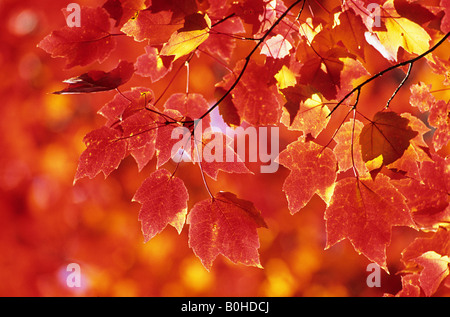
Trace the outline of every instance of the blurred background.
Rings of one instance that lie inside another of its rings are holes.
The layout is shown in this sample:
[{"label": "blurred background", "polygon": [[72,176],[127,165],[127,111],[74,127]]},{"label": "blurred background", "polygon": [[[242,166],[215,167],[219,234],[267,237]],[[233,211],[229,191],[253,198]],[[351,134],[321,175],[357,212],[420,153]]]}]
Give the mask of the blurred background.
[{"label": "blurred background", "polygon": [[[237,178],[221,173],[217,182],[209,181],[213,191],[224,190],[236,193],[240,198],[250,200],[260,209],[270,229],[259,229],[261,262],[264,269],[235,265],[219,255],[211,271],[207,272],[187,245],[187,225],[180,235],[171,226],[144,245],[138,215],[140,205],[130,201],[140,184],[156,168],[154,159],[140,174],[134,161],[129,157],[105,180],[102,175],[92,180],[82,179],[74,187],[73,182],[79,156],[85,147],[82,140],[86,133],[104,124],[104,119],[95,112],[115,96],[115,92],[81,95],[61,96],[50,94],[64,87],[61,81],[92,69],[111,70],[120,58],[132,61],[144,52],[145,43],[134,43],[125,37],[118,37],[118,47],[106,63],[65,70],[63,59],[54,59],[36,46],[46,35],[66,24],[62,11],[71,1],[0,0],[0,285],[0,296],[382,296],[385,292],[394,294],[401,289],[400,275],[394,274],[401,269],[400,253],[418,234],[411,229],[394,228],[392,243],[388,248],[388,265],[392,275],[381,272],[381,288],[369,288],[366,284],[368,260],[355,252],[350,243],[346,240],[325,251],[325,223],[323,219],[325,205],[316,195],[308,206],[294,216],[290,215],[281,187],[289,171],[281,167],[276,174],[258,174]],[[191,65],[191,91],[202,93],[209,100],[214,101],[214,85],[226,71],[212,59],[194,59]],[[198,168],[184,163],[177,173],[185,182],[190,194],[189,207],[207,197]],[[372,109],[373,96],[387,100],[401,78],[392,77],[382,83],[389,89],[380,89],[372,85],[362,92],[368,109]],[[68,275],[67,266],[71,263],[79,263],[81,271],[81,287],[68,288],[66,281]],[[156,92],[161,92],[168,82],[154,83],[135,75],[122,91],[134,86],[148,86]],[[185,76],[181,72],[166,96],[185,89]],[[280,151],[299,134],[283,130]],[[102,5],[102,1],[76,1],[91,6]],[[409,90],[404,88],[397,98],[408,98]],[[172,171],[175,166],[169,162],[168,169]]]}]

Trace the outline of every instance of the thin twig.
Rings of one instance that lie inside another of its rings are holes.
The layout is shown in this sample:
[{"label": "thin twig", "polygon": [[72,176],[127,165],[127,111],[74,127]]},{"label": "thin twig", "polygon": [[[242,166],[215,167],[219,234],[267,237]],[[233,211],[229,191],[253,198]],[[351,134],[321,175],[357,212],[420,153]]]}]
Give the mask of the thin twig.
[{"label": "thin twig", "polygon": [[246,56],[244,64],[240,73],[229,89],[224,93],[221,98],[202,115],[199,119],[203,119],[205,117],[215,109],[234,89],[237,85],[241,79],[249,63],[252,56],[257,50],[259,47],[269,35],[273,30],[284,18],[296,5],[303,1],[303,5],[301,10],[303,10],[304,5],[307,0],[297,0],[283,13],[265,33],[258,41],[250,53]]},{"label": "thin twig", "polygon": [[433,47],[421,54],[416,57],[406,61],[398,63],[383,70],[369,78],[357,86],[344,96],[337,104],[327,116],[331,116],[338,107],[348,98],[355,92],[370,82],[386,73],[391,71],[397,68],[411,64],[421,59],[427,55],[432,52],[437,48],[450,36],[450,32],[448,32],[443,38],[436,43]]},{"label": "thin twig", "polygon": [[411,62],[408,67],[408,69],[407,73],[399,85],[396,89],[393,94],[389,99],[386,104],[385,109],[389,108],[390,103],[395,96],[403,85],[404,85],[406,81],[410,75],[412,67],[413,64]]}]

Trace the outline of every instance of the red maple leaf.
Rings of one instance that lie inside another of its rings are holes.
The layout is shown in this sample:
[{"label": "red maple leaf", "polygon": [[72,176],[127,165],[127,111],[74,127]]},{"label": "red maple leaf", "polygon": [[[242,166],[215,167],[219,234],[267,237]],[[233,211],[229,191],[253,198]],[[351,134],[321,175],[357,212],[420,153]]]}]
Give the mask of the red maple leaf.
[{"label": "red maple leaf", "polygon": [[359,178],[350,177],[339,180],[336,184],[331,201],[325,212],[327,239],[327,248],[344,239],[349,239],[356,251],[362,253],[370,260],[376,263],[388,272],[386,260],[386,247],[391,241],[391,227],[396,226],[409,226],[415,228],[409,209],[403,196],[391,185],[387,176],[379,174],[374,182],[371,178]]},{"label": "red maple leaf", "polygon": [[156,113],[148,111],[145,109],[130,116],[121,122],[121,126],[123,130],[123,137],[127,139],[128,143],[128,150],[135,159],[138,165],[139,171],[151,160],[155,152],[155,146],[158,124],[158,116]]},{"label": "red maple leaf", "polygon": [[[71,68],[75,66],[85,66],[97,61],[101,63],[109,56],[111,52],[116,46],[116,41],[111,35],[111,31],[113,23],[105,9],[100,7],[96,8],[81,7],[81,19],[83,22],[80,27],[73,27],[65,26],[59,30],[54,31],[43,39],[37,46],[43,49],[54,57],[61,57],[66,59],[66,67]],[[63,10],[67,16],[67,10]]]},{"label": "red maple leaf", "polygon": [[142,204],[138,218],[142,224],[142,230],[146,243],[157,234],[164,230],[168,223],[171,225],[180,233],[184,225],[187,212],[187,202],[189,198],[187,190],[182,180],[174,176],[168,171],[164,169],[159,169],[152,173],[142,184],[134,195],[133,200]]},{"label": "red maple leaf", "polygon": [[339,168],[339,172],[343,172],[353,167],[354,167],[359,175],[364,175],[368,173],[368,170],[362,158],[361,151],[361,147],[359,142],[354,141],[358,139],[363,128],[363,123],[358,120],[347,122],[340,126],[340,127],[334,138],[337,144],[333,149],[337,159]]},{"label": "red maple leaf", "polygon": [[[412,212],[415,222],[419,225],[422,230],[435,230],[441,225],[450,222],[450,210],[448,194],[450,191],[450,173],[446,167],[448,166],[448,159],[444,159],[436,155],[433,155],[433,161],[428,161],[422,162],[419,170],[420,176],[418,179],[408,178],[397,180],[392,180],[391,183],[406,197],[408,206]],[[440,178],[435,176],[440,174]]]},{"label": "red maple leaf", "polygon": [[[194,120],[198,119],[209,109],[210,105],[206,99],[201,94],[193,93],[188,94],[182,93],[175,93],[168,98],[164,105],[164,109],[170,109],[179,111],[182,116],[190,118]],[[203,130],[210,126],[210,117],[208,116],[203,118],[201,122]]]},{"label": "red maple leaf", "polygon": [[425,238],[418,238],[407,247],[402,253],[402,262],[409,266],[406,270],[414,270],[410,266],[414,263],[421,266],[420,273],[418,275],[418,283],[427,296],[431,296],[437,289],[444,279],[448,277],[449,273],[450,255],[450,231],[443,228],[440,228],[437,232],[433,233],[431,237]]},{"label": "red maple leaf", "polygon": [[124,84],[130,80],[134,72],[134,67],[132,63],[125,61],[121,61],[116,68],[108,72],[93,70],[76,77],[63,81],[69,85],[63,90],[54,92],[54,94],[71,94],[88,93],[112,90]]},{"label": "red maple leaf", "polygon": [[134,17],[126,22],[121,29],[121,31],[128,35],[134,37],[135,41],[141,42],[148,39],[152,45],[158,45],[166,42],[174,32],[183,26],[172,22],[172,17],[173,13],[170,11],[162,11],[154,13],[154,12],[147,9],[140,11],[138,11]]},{"label": "red maple leaf", "polygon": [[101,172],[107,177],[113,170],[117,169],[121,161],[125,158],[127,151],[127,142],[121,138],[122,134],[120,131],[106,127],[102,127],[87,134],[83,140],[87,147],[80,157],[77,171],[74,179],[74,183],[84,177],[94,178],[95,176]]},{"label": "red maple leaf", "polygon": [[433,144],[436,151],[440,150],[443,147],[450,141],[450,102],[446,102],[441,99],[434,104],[430,110],[430,114],[428,120],[430,125],[436,128],[436,130],[433,135]]},{"label": "red maple leaf", "polygon": [[246,32],[244,26],[240,18],[235,16],[230,18],[224,19],[228,13],[228,9],[227,4],[222,1],[218,1],[217,3],[211,3],[211,6],[208,11],[208,15],[213,19],[212,17],[217,19],[212,20],[213,26],[210,31],[208,39],[200,45],[199,49],[204,50],[213,55],[221,58],[226,61],[229,61],[236,45],[236,39],[234,38],[234,34],[242,33]]},{"label": "red maple leaf", "polygon": [[279,154],[278,162],[291,170],[283,185],[283,191],[285,192],[291,214],[294,214],[304,207],[309,202],[313,195],[317,193],[325,202],[329,201],[332,188],[336,178],[336,158],[334,154],[330,149],[322,147],[312,142],[305,143],[301,138],[299,140],[289,144],[287,148]]},{"label": "red maple leaf", "polygon": [[225,134],[218,132],[207,131],[201,135],[201,140],[197,139],[197,137],[192,139],[192,147],[194,150],[193,159],[201,164],[202,171],[215,180],[216,180],[219,171],[223,171],[229,173],[252,173],[246,166],[241,157],[239,157],[232,146],[233,140]]},{"label": "red maple leaf", "polygon": [[117,93],[112,100],[104,105],[98,112],[99,114],[103,116],[107,119],[106,126],[111,126],[121,121],[129,115],[137,111],[144,109],[147,104],[153,97],[153,93],[151,89],[143,87],[133,87],[131,90],[124,92]]},{"label": "red maple leaf", "polygon": [[240,263],[252,266],[261,267],[258,251],[259,243],[257,228],[263,227],[267,227],[260,213],[251,202],[237,198],[233,193],[225,192],[220,192],[213,198],[204,200],[196,203],[188,215],[187,222],[189,225],[189,245],[200,259],[202,263],[207,270],[211,269],[213,262],[219,254],[223,255],[234,263]]},{"label": "red maple leaf", "polygon": [[[255,126],[264,125],[272,125],[277,124],[281,116],[281,99],[278,93],[276,86],[272,84],[271,79],[267,77],[267,71],[263,65],[259,65],[251,60],[242,77],[231,94],[233,102],[241,119]],[[229,89],[236,79],[237,74],[241,72],[245,62],[242,60],[237,63],[234,73],[224,77],[224,81],[218,85],[225,89]]]},{"label": "red maple leaf", "polygon": [[159,55],[158,49],[151,46],[145,46],[145,54],[138,57],[135,65],[136,69],[136,74],[145,77],[150,77],[151,81],[155,82],[163,78],[167,73],[171,71],[172,67],[172,62],[173,58],[165,56]]}]

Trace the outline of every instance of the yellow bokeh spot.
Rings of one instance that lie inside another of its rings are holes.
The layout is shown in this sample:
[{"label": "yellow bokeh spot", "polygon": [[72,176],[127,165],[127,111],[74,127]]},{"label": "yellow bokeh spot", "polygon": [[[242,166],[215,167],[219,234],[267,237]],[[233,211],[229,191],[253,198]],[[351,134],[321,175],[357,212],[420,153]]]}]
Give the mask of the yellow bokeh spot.
[{"label": "yellow bokeh spot", "polygon": [[296,279],[291,273],[288,267],[285,262],[280,259],[274,258],[269,261],[265,267],[267,274],[267,280],[264,285],[264,296],[275,297],[285,297],[292,296],[296,288]]},{"label": "yellow bokeh spot", "polygon": [[214,275],[207,271],[202,265],[200,261],[196,258],[191,257],[185,260],[182,264],[180,268],[180,274],[182,278],[183,283],[185,287],[193,291],[198,292],[205,291],[210,288],[214,281]]},{"label": "yellow bokeh spot", "polygon": [[[73,113],[73,109],[70,102],[70,98],[65,98],[58,95],[51,94],[47,94],[44,98],[45,112],[47,121],[51,124],[53,124],[67,120]],[[58,89],[53,89],[56,90]]]}]

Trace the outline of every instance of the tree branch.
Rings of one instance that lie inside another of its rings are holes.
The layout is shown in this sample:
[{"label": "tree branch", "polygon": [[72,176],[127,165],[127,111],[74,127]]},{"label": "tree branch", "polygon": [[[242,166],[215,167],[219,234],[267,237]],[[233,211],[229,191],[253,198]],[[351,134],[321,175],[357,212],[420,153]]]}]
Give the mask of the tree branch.
[{"label": "tree branch", "polygon": [[449,32],[431,48],[425,52],[412,59],[396,64],[383,70],[369,78],[357,86],[341,99],[328,115],[327,117],[331,116],[338,107],[348,98],[354,93],[370,82],[388,72],[400,67],[405,66],[409,64],[411,65],[415,62],[421,59],[427,55],[432,52],[437,48],[450,36],[450,32]]}]

